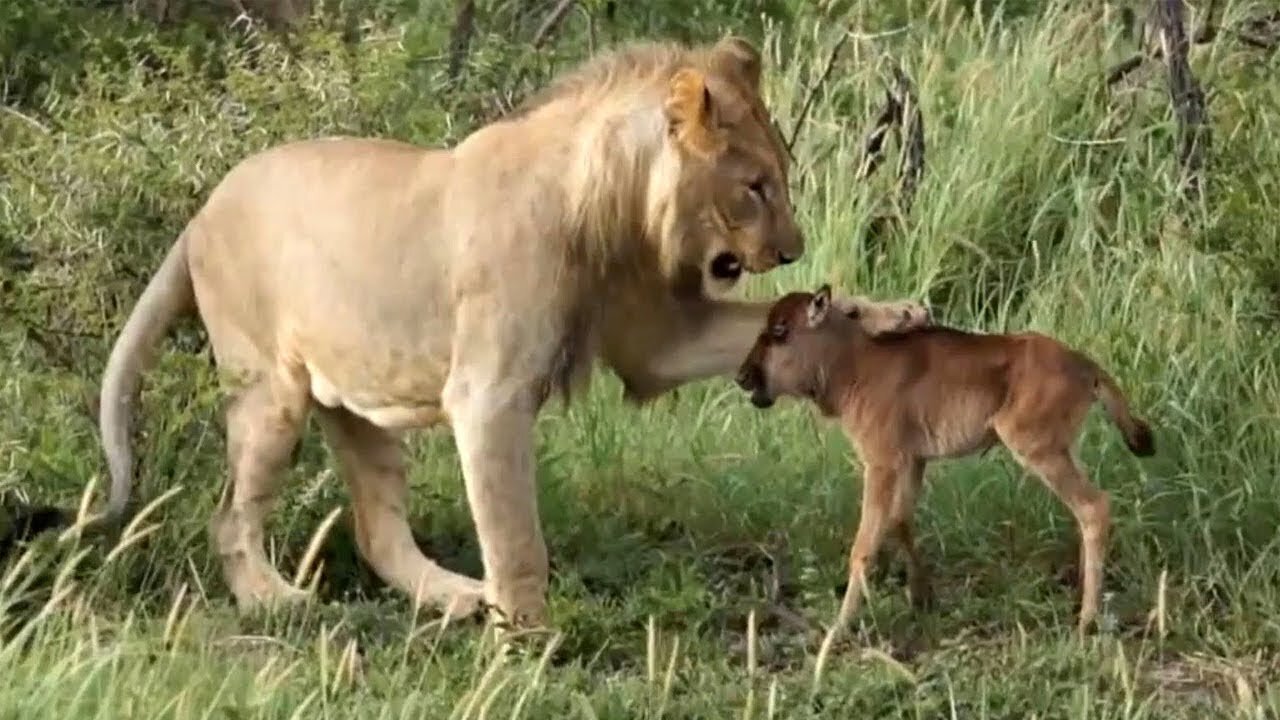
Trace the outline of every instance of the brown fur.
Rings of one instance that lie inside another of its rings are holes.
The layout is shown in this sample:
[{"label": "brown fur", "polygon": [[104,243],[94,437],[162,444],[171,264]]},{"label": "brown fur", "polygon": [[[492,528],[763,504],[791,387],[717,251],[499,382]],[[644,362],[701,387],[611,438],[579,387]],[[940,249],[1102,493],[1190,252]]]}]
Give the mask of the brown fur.
[{"label": "brown fur", "polygon": [[840,632],[857,609],[868,565],[877,553],[886,532],[894,534],[906,556],[912,601],[926,604],[932,595],[927,571],[916,552],[910,519],[928,460],[969,455],[1002,443],[1024,467],[1038,475],[1074,514],[1082,537],[1080,566],[1083,578],[1079,628],[1083,631],[1096,616],[1109,520],[1108,494],[1089,483],[1072,450],[1090,406],[1099,398],[1133,453],[1150,456],[1155,448],[1150,427],[1132,414],[1128,403],[1111,376],[1086,356],[1040,333],[978,334],[937,326],[872,337],[854,320],[830,311],[830,288],[824,285],[817,293],[789,293],[772,307],[762,332],[740,368],[737,381],[758,407],[769,407],[778,396],[809,397],[826,417],[837,417],[865,466],[861,517],[849,559],[849,582],[833,634]]},{"label": "brown fur", "polygon": [[[759,56],[748,43],[730,38],[697,48],[652,43],[624,46],[584,63],[510,116],[480,128],[449,150],[385,140],[336,138],[289,142],[244,159],[220,181],[171,249],[134,308],[113,347],[103,378],[100,426],[112,478],[106,520],[113,525],[125,511],[133,469],[129,430],[141,380],[155,346],[179,315],[195,311],[206,328],[230,401],[227,413],[228,483],[209,528],[228,584],[241,608],[304,596],[281,577],[265,555],[265,520],[309,415],[315,414],[350,490],[358,549],[382,579],[420,601],[467,615],[485,602],[514,624],[539,624],[544,618],[548,563],[534,495],[533,423],[548,395],[582,383],[597,358],[622,378],[633,400],[651,398],[686,382],[734,372],[769,304],[723,300],[743,272],[760,273],[799,258],[805,246],[788,197],[788,159],[759,97]],[[441,568],[417,549],[406,520],[408,497],[401,434],[442,423],[452,429],[485,570],[484,583]],[[882,303],[844,297],[871,332],[927,323],[929,315],[916,302]]]}]

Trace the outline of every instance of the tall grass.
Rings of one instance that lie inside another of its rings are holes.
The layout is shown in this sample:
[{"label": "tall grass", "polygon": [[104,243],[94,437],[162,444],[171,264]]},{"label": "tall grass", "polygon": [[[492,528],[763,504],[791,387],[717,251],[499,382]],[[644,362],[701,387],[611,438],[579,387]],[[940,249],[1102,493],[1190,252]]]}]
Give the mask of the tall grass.
[{"label": "tall grass", "polygon": [[[859,32],[821,86],[797,138],[798,214],[811,242],[803,262],[749,281],[746,293],[760,297],[825,281],[880,297],[927,297],[944,322],[972,329],[1040,329],[1078,346],[1110,369],[1156,429],[1158,456],[1139,462],[1102,421],[1091,421],[1079,453],[1093,480],[1112,494],[1115,524],[1107,561],[1106,631],[1082,644],[1071,638],[1073,594],[1052,576],[1075,549],[1070,516],[1003,453],[937,464],[919,510],[919,540],[938,577],[939,609],[913,616],[889,572],[861,618],[863,649],[834,658],[821,688],[810,687],[813,654],[785,630],[762,624],[752,674],[742,647],[749,609],[759,606],[767,573],[723,562],[733,551],[785,535],[795,609],[821,624],[831,617],[858,508],[859,469],[841,434],[796,402],[758,413],[728,381],[707,381],[641,409],[623,406],[617,381],[602,373],[574,406],[550,406],[539,422],[540,505],[553,561],[552,614],[559,634],[499,649],[480,628],[445,628],[418,616],[359,566],[343,519],[323,551],[319,598],[343,602],[274,616],[236,617],[208,546],[204,527],[222,480],[222,444],[212,372],[188,326],[145,383],[138,496],[165,499],[143,523],[148,534],[117,554],[42,537],[0,590],[16,634],[0,646],[0,708],[13,717],[744,717],[1176,717],[1274,714],[1280,568],[1277,550],[1280,378],[1274,320],[1278,246],[1273,199],[1280,154],[1270,129],[1280,113],[1273,61],[1228,40],[1197,49],[1192,67],[1210,86],[1215,141],[1206,208],[1177,205],[1172,119],[1159,73],[1108,97],[1101,70],[1127,50],[1083,8],[1063,2],[1017,21],[939,1],[860,15]],[[391,30],[379,28],[354,47],[340,43],[340,28],[314,25],[292,50],[263,37],[224,46],[215,62],[166,37],[150,37],[0,117],[0,265],[5,286],[0,323],[0,483],[39,501],[74,505],[103,470],[86,408],[114,332],[165,248],[220,175],[242,156],[280,140],[324,133],[377,134],[430,144],[459,131]],[[898,61],[916,83],[927,128],[927,174],[901,227],[871,238],[869,218],[893,206],[893,160],[865,183],[854,178],[888,61]],[[413,510],[421,534],[451,567],[481,571],[449,436],[427,434],[413,440]],[[836,24],[805,15],[784,27],[765,27],[768,101],[787,132],[836,43]],[[317,523],[347,497],[313,432],[271,525],[272,550],[291,575]]]}]

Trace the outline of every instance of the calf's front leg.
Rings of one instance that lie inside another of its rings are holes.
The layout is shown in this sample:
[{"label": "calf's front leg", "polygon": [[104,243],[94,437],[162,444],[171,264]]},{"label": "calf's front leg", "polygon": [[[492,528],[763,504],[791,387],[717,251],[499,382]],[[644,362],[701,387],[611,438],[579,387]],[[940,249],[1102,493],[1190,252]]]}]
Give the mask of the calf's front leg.
[{"label": "calf's front leg", "polygon": [[846,630],[848,624],[859,608],[862,595],[868,591],[867,578],[869,567],[878,553],[891,521],[891,513],[898,479],[905,474],[903,469],[889,465],[866,465],[859,524],[849,557],[848,580],[845,593],[836,618],[823,641],[819,656],[825,657],[832,646]]}]

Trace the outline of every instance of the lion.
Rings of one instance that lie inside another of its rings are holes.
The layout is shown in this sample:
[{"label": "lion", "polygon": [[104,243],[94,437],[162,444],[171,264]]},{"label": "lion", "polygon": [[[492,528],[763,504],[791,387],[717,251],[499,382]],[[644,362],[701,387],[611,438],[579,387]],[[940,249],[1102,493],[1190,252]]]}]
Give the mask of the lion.
[{"label": "lion", "polygon": [[1110,375],[1086,355],[1040,333],[975,334],[938,325],[870,335],[857,320],[833,311],[830,285],[824,284],[815,292],[789,292],[775,303],[735,378],[757,408],[769,408],[781,396],[808,398],[824,417],[836,417],[865,467],[861,516],[849,558],[849,577],[841,608],[824,644],[828,649],[858,609],[868,565],[876,557],[886,531],[894,534],[906,561],[909,594],[917,607],[931,605],[930,576],[914,545],[911,517],[928,460],[976,454],[1002,443],[1022,466],[1039,476],[1073,513],[1081,536],[1080,569],[1083,580],[1077,630],[1085,632],[1097,615],[1106,540],[1110,523],[1109,494],[1091,484],[1072,452],[1090,407],[1100,399],[1110,420],[1120,429],[1128,449],[1140,458],[1156,451],[1150,426],[1132,413],[1128,400]]},{"label": "lion", "polygon": [[[314,413],[350,492],[359,554],[385,583],[456,618],[489,607],[510,627],[545,624],[548,560],[534,495],[533,421],[549,396],[579,388],[597,361],[617,374],[631,403],[642,403],[687,382],[734,373],[769,305],[725,298],[744,273],[761,274],[801,258],[805,245],[789,197],[787,155],[760,96],[761,56],[749,42],[732,36],[702,46],[643,41],[613,48],[560,77],[513,113],[477,129],[452,148],[425,148],[393,140],[343,137],[293,141],[249,155],[226,174],[179,235],[132,310],[111,351],[100,388],[100,430],[111,481],[103,522],[116,526],[125,513],[133,472],[131,425],[142,375],[151,366],[153,349],[178,316],[195,312],[205,327],[225,395],[228,478],[208,527],[226,583],[240,609],[305,598],[270,563],[264,551],[264,522],[309,415]],[[406,518],[407,486],[401,440],[404,433],[438,425],[453,433],[484,568],[483,581],[445,570],[416,547]],[[872,333],[928,324],[929,310],[914,301],[876,302],[854,295],[839,300]]]}]

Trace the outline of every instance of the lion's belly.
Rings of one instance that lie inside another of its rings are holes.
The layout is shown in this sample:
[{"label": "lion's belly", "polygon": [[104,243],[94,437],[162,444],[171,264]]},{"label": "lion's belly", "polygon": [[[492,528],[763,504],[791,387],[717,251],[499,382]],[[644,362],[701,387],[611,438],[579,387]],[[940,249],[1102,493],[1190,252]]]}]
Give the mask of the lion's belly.
[{"label": "lion's belly", "polygon": [[[310,381],[310,392],[315,401],[328,408],[343,408],[384,429],[401,430],[430,427],[447,421],[438,398],[439,391],[432,392],[424,387],[421,398],[402,397],[394,398],[378,392],[349,392],[341,388],[312,363],[306,361],[305,365]],[[434,395],[436,399],[426,399],[427,395]]]},{"label": "lion's belly", "polygon": [[[363,303],[353,298],[344,313],[336,313],[330,318],[344,322],[325,323],[315,314],[305,313],[286,318],[277,349],[282,360],[305,372],[311,397],[317,403],[328,408],[343,408],[384,429],[406,429],[427,427],[444,422],[441,398],[449,364],[448,321],[444,318],[424,317],[418,325],[390,321],[388,308],[366,296]],[[360,332],[360,319],[365,319],[364,328],[380,327],[380,332]]]}]

